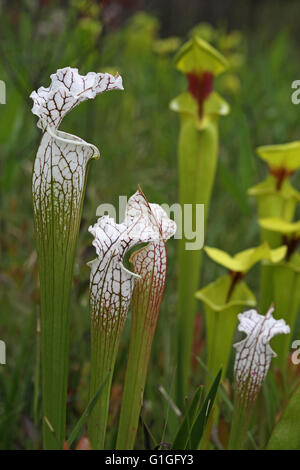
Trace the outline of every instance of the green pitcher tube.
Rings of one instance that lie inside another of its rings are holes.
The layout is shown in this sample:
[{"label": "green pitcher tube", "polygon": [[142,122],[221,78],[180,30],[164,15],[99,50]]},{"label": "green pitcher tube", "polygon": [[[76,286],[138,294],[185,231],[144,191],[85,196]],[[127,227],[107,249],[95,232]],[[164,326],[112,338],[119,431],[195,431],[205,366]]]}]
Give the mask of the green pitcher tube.
[{"label": "green pitcher tube", "polygon": [[297,253],[292,257],[290,262],[284,263],[274,266],[273,273],[274,297],[274,303],[276,315],[277,318],[283,318],[290,327],[291,331],[290,335],[281,336],[274,339],[274,347],[278,355],[274,360],[274,364],[279,366],[282,372],[286,371],[288,358],[291,352],[290,346],[293,338],[292,336],[294,331],[300,304],[300,255]]},{"label": "green pitcher tube", "polygon": [[[187,76],[188,82],[188,91],[180,95],[170,103],[170,109],[180,114],[180,127],[178,149],[179,201],[184,212],[184,204],[192,204],[193,223],[195,223],[196,204],[204,204],[204,217],[206,221],[215,176],[218,154],[218,119],[220,115],[226,115],[229,111],[229,106],[213,89],[213,77],[224,71],[227,65],[226,60],[213,48],[209,44],[195,36],[183,46],[175,58],[175,67]],[[196,305],[194,294],[198,287],[201,263],[201,247],[194,249],[187,249],[187,243],[191,242],[183,231],[183,236],[179,242],[178,255],[178,329],[177,362],[176,398],[179,405],[183,406],[185,397],[187,393],[190,373],[190,366]]]},{"label": "green pitcher tube", "polygon": [[[249,189],[248,194],[256,198],[259,218],[278,217],[288,221],[293,219],[297,203],[300,201],[300,194],[290,183],[289,178],[300,167],[300,142],[295,142],[279,145],[270,145],[258,147],[257,152],[261,159],[267,163],[269,168],[269,174],[265,180],[253,187]],[[272,266],[266,264],[262,264],[261,269],[260,294],[260,308],[262,312],[266,312],[273,300],[272,270]],[[278,247],[281,243],[281,237],[279,233],[268,231],[261,227],[261,241],[267,241],[272,248]]]},{"label": "green pitcher tube", "polygon": [[[236,284],[229,301],[227,300],[230,287],[232,283],[232,277],[228,274],[217,279],[215,282],[211,283],[196,293],[196,298],[202,301],[205,312],[206,336],[206,342],[207,358],[206,365],[213,378],[222,365],[223,369],[223,378],[226,374],[235,330],[237,323],[237,316],[244,308],[256,306],[256,300],[254,294],[248,287],[245,282],[241,281]],[[208,376],[208,383],[212,382]]]}]

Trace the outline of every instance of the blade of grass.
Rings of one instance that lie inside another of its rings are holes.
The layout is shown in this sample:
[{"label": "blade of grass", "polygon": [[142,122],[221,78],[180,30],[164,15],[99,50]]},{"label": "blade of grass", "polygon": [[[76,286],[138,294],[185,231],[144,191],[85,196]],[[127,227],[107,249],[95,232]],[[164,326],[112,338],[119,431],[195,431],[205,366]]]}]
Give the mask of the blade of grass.
[{"label": "blade of grass", "polygon": [[195,421],[192,429],[190,443],[191,441],[191,449],[196,450],[199,445],[205,429],[207,423],[215,400],[217,392],[220,382],[222,373],[222,369],[220,369],[206,397],[198,415]]},{"label": "blade of grass", "polygon": [[148,446],[147,444],[146,450],[151,450],[150,443],[150,439],[151,439],[153,446],[154,449],[158,444],[151,431],[149,427],[144,420],[141,414],[140,416],[140,420],[143,426],[144,430],[145,438],[147,441]]},{"label": "blade of grass", "polygon": [[83,426],[88,418],[96,403],[108,379],[110,374],[107,374],[106,378],[103,380],[97,391],[91,400],[83,413],[76,424],[70,435],[70,436],[67,441],[69,447],[71,447],[73,443],[78,437],[80,433]]},{"label": "blade of grass", "polygon": [[[219,389],[222,399],[225,403],[227,406],[231,416],[233,415],[233,411],[234,407],[227,394],[221,382]],[[203,362],[200,357],[196,357],[196,359],[201,366],[210,377],[213,378],[212,374],[211,373]],[[258,447],[253,437],[252,433],[248,430],[248,438],[252,445],[254,449],[258,449]]]},{"label": "blade of grass", "polygon": [[191,431],[197,415],[203,390],[203,385],[200,385],[195,392],[191,402],[186,412],[172,445],[172,449],[185,450],[190,437]]},{"label": "blade of grass", "polygon": [[207,424],[204,430],[203,435],[198,446],[198,450],[208,450],[209,448],[211,437],[212,430],[213,426],[213,420],[215,407],[213,406],[208,419]]}]

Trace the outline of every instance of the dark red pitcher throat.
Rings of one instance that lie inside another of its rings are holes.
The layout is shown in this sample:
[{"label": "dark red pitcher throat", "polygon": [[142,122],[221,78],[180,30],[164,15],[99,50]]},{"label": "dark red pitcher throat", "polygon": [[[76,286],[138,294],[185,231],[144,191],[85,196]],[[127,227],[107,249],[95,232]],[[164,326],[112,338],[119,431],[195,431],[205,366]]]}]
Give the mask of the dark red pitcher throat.
[{"label": "dark red pitcher throat", "polygon": [[207,71],[200,74],[198,74],[195,72],[191,72],[186,74],[188,81],[188,90],[192,95],[197,102],[198,106],[198,112],[200,119],[203,115],[203,108],[205,100],[207,99],[213,90],[213,81],[214,75],[210,72]]}]

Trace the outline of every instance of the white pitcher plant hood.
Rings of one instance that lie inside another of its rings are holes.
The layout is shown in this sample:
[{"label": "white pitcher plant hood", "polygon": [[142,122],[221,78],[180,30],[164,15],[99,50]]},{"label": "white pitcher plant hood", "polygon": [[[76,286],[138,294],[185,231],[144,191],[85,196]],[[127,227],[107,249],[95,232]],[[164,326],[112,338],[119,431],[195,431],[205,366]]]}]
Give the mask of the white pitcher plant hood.
[{"label": "white pitcher plant hood", "polygon": [[39,116],[38,127],[44,130],[48,128],[57,129],[63,117],[72,109],[80,103],[88,99],[94,98],[100,93],[115,89],[123,90],[122,79],[120,75],[113,76],[108,73],[100,73],[90,72],[84,76],[80,75],[77,68],[66,67],[62,69],[58,69],[56,73],[51,75],[51,83],[48,88],[40,87],[37,91],[33,91],[30,96],[33,100],[34,104],[32,110],[33,114]]},{"label": "white pitcher plant hood", "polygon": [[[90,296],[92,317],[101,321],[103,329],[109,330],[115,326],[121,326],[125,320],[132,294],[135,279],[141,276],[126,269],[122,263],[126,252],[136,245],[147,242],[164,242],[176,233],[176,225],[158,204],[149,204],[140,189],[129,199],[126,210],[124,222],[119,224],[109,216],[100,217],[97,223],[89,228],[89,232],[94,236],[93,244],[96,248],[97,258],[89,263],[91,269],[90,284]],[[165,263],[155,266],[156,271],[166,269],[166,258]],[[149,258],[153,257],[153,252],[149,250]]]},{"label": "white pitcher plant hood", "polygon": [[32,112],[39,117],[38,125],[44,132],[35,161],[33,177],[33,194],[38,201],[42,200],[49,194],[50,184],[52,193],[65,203],[78,205],[85,180],[87,164],[91,158],[99,158],[99,150],[93,145],[86,142],[79,137],[57,130],[64,116],[72,109],[80,103],[88,99],[96,97],[97,94],[114,89],[123,89],[121,76],[90,72],[85,76],[79,75],[77,69],[66,67],[51,75],[51,85],[47,88],[41,87],[30,95],[34,103]]},{"label": "white pitcher plant hood", "polygon": [[274,319],[272,314],[274,310],[273,305],[268,311],[266,315],[260,315],[255,309],[244,312],[238,315],[239,322],[238,330],[247,334],[247,337],[234,345],[236,353],[234,368],[235,382],[236,391],[239,395],[240,399],[248,403],[252,403],[255,401],[262,384],[266,376],[271,363],[272,357],[276,357],[276,354],[271,347],[269,343],[274,336],[280,334],[286,334],[290,333],[290,328],[283,319],[278,320]]}]

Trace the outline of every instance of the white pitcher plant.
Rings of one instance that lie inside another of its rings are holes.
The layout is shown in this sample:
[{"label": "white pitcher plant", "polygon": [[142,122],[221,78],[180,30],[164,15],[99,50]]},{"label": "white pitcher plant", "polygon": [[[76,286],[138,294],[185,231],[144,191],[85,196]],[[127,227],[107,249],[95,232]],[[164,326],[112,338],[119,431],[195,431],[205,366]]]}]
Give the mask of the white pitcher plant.
[{"label": "white pitcher plant", "polygon": [[236,352],[234,367],[234,378],[235,400],[231,435],[230,437],[229,448],[234,449],[239,449],[244,446],[250,418],[252,410],[264,380],[268,372],[272,358],[277,356],[271,347],[269,343],[272,338],[279,334],[286,334],[290,333],[290,328],[283,319],[277,320],[273,317],[274,308],[271,306],[266,315],[261,315],[254,309],[245,312],[238,315],[240,323],[238,327],[239,331],[246,333],[246,338],[234,345]]},{"label": "white pitcher plant", "polygon": [[[132,302],[132,330],[135,336],[130,338],[129,355],[121,416],[122,430],[118,437],[121,447],[126,446],[126,435],[130,434],[130,445],[134,446],[134,442],[151,346],[165,284],[167,263],[165,243],[176,232],[176,225],[158,204],[149,204],[140,188],[128,201],[124,221],[118,225],[110,216],[102,216],[95,225],[88,229],[94,237],[93,243],[98,257],[89,263],[91,269],[90,282],[91,336],[91,377],[90,396],[93,397],[107,376],[109,377],[99,398],[89,417],[89,437],[93,449],[104,449],[111,384],[120,338],[131,300]],[[148,244],[132,254],[131,259],[136,273],[129,270],[122,264],[126,253],[135,246],[143,243]],[[123,421],[123,407],[128,413]],[[136,317],[138,313],[139,325],[136,329]],[[145,327],[150,318],[151,326]],[[134,348],[134,357],[131,356]],[[145,351],[143,345],[147,346]]]},{"label": "white pitcher plant", "polygon": [[90,72],[84,76],[80,75],[77,69],[66,67],[51,75],[51,85],[47,88],[41,87],[30,95],[34,103],[32,111],[39,119],[37,124],[43,133],[34,164],[32,183],[35,233],[40,279],[41,315],[42,394],[44,423],[43,428],[44,449],[61,449],[65,438],[69,330],[70,300],[74,260],[86,183],[89,161],[99,158],[99,150],[92,144],[88,143],[81,138],[59,130],[62,119],[66,114],[83,101],[90,99],[103,92],[116,89],[123,90],[122,79],[119,75],[113,76],[107,73],[98,73]]}]

